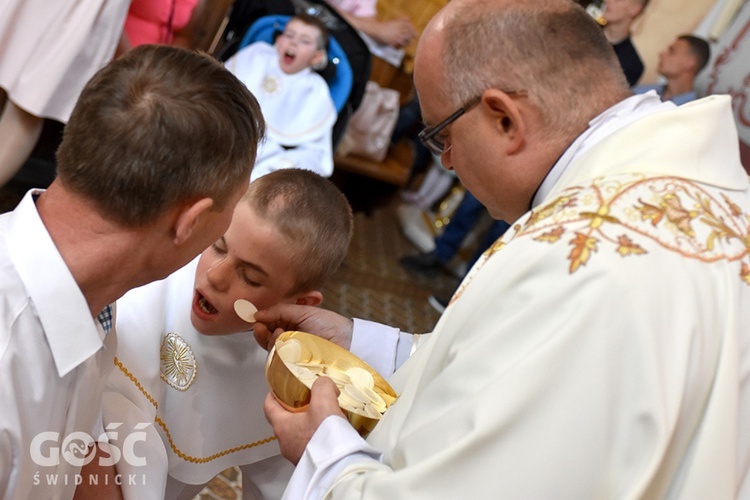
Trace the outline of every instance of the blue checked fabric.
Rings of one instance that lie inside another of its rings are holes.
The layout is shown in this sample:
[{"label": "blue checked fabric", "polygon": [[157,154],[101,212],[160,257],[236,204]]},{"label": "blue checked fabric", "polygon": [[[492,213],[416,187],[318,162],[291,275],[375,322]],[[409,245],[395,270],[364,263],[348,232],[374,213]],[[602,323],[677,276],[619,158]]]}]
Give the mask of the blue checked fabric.
[{"label": "blue checked fabric", "polygon": [[102,326],[104,330],[105,334],[109,334],[112,328],[113,316],[113,311],[112,304],[109,304],[103,309],[97,317],[97,319]]}]

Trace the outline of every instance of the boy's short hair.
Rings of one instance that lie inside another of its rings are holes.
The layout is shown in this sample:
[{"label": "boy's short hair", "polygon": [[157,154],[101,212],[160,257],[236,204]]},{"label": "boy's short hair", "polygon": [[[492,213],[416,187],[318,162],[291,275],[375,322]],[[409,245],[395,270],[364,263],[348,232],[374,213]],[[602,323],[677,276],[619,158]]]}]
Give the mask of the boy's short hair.
[{"label": "boy's short hair", "polygon": [[252,182],[248,191],[239,203],[246,203],[259,216],[275,225],[279,232],[291,241],[296,285],[289,295],[320,289],[339,267],[347,255],[353,228],[352,210],[345,196],[332,182],[311,171],[299,169],[282,169],[263,176]]},{"label": "boy's short hair", "polygon": [[329,34],[327,27],[323,21],[317,17],[305,12],[299,12],[292,17],[289,22],[296,19],[310,26],[317,28],[320,32],[317,42],[317,48],[320,50],[327,50]]},{"label": "boy's short hair", "polygon": [[691,54],[695,57],[696,65],[696,69],[695,73],[698,74],[707,64],[710,58],[710,46],[708,42],[702,38],[687,34],[678,36],[678,40],[683,40],[688,43]]},{"label": "boy's short hair", "polygon": [[64,130],[63,140],[57,154],[59,180],[68,189],[91,200],[105,216],[127,227],[136,227],[149,223],[171,207],[205,197],[213,198],[217,209],[221,209],[241,183],[247,183],[255,160],[258,142],[264,136],[265,126],[259,104],[243,83],[207,54],[161,45],[144,45],[136,48],[99,71],[85,87]]}]

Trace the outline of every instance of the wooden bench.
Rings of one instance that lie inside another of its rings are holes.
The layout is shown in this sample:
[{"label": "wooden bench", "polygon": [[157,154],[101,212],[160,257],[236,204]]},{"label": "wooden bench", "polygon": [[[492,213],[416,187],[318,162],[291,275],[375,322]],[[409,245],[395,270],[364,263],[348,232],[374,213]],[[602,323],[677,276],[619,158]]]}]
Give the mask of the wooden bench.
[{"label": "wooden bench", "polygon": [[407,183],[410,177],[410,171],[412,163],[412,152],[408,143],[403,140],[391,148],[383,162],[378,163],[352,154],[343,156],[336,155],[334,159],[335,168],[390,184],[400,187],[404,187]]}]

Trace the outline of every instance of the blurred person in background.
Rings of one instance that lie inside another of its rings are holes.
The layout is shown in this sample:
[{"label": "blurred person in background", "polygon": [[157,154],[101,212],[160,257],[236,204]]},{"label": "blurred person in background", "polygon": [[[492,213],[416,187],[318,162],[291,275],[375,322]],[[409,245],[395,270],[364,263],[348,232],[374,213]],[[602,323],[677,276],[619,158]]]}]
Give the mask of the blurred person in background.
[{"label": "blurred person in background", "polygon": [[199,6],[203,0],[133,0],[128,11],[118,49],[118,55],[134,47],[144,44],[163,44],[189,48],[193,29],[200,10]]},{"label": "blurred person in background", "polygon": [[644,93],[653,89],[664,100],[671,101],[678,105],[695,100],[696,96],[694,88],[694,82],[697,75],[706,65],[710,58],[710,46],[706,40],[692,35],[679,35],[664,51],[660,52],[657,70],[665,82],[651,85],[642,85],[634,88],[634,93]]},{"label": "blurred person in background", "polygon": [[380,43],[399,49],[408,45],[417,34],[416,30],[408,17],[404,16],[394,20],[382,21],[377,20],[377,0],[326,0],[329,4],[337,10],[346,21],[358,30],[364,33]]},{"label": "blurred person in background", "polygon": [[45,117],[66,123],[82,89],[89,79],[112,58],[118,43],[129,4],[128,0],[61,0],[52,2],[44,0],[0,0],[0,111],[0,186],[5,185],[15,174],[29,157],[40,135]]},{"label": "blurred person in background", "polygon": [[602,18],[604,25],[603,30],[607,39],[612,45],[630,86],[635,85],[641,77],[644,71],[644,65],[636,49],[631,40],[631,31],[633,23],[643,12],[647,5],[649,0],[605,0]]}]

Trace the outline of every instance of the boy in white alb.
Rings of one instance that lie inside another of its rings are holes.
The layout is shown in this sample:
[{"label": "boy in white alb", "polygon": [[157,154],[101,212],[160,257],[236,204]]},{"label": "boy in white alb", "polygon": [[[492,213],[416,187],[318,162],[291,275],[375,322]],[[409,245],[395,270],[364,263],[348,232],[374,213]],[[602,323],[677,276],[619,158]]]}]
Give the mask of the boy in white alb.
[{"label": "boy in white alb", "polygon": [[249,325],[235,313],[234,304],[238,299],[248,300],[261,309],[279,303],[318,305],[323,300],[319,289],[345,259],[351,237],[353,216],[346,198],[330,181],[303,169],[286,169],[272,173],[252,183],[249,190],[237,206],[229,230],[200,257],[162,281],[131,291],[118,302],[118,356],[104,396],[104,421],[117,431],[116,443],[123,452],[130,451],[137,458],[118,462],[125,499],[193,498],[216,474],[229,467],[252,464],[243,468],[243,498],[280,498],[293,466],[278,455],[279,449],[263,413],[263,402],[268,392],[264,371],[267,352],[256,344]]},{"label": "boy in white alb", "polygon": [[258,158],[251,174],[252,181],[273,171],[285,168],[300,168],[309,170],[328,178],[333,172],[332,130],[338,115],[324,78],[312,70],[324,68],[327,61],[326,46],[328,37],[325,25],[315,17],[305,14],[299,14],[290,19],[273,46],[263,41],[256,42],[242,49],[226,62],[226,67],[239,78],[258,99],[267,125],[267,136],[258,153]]}]

